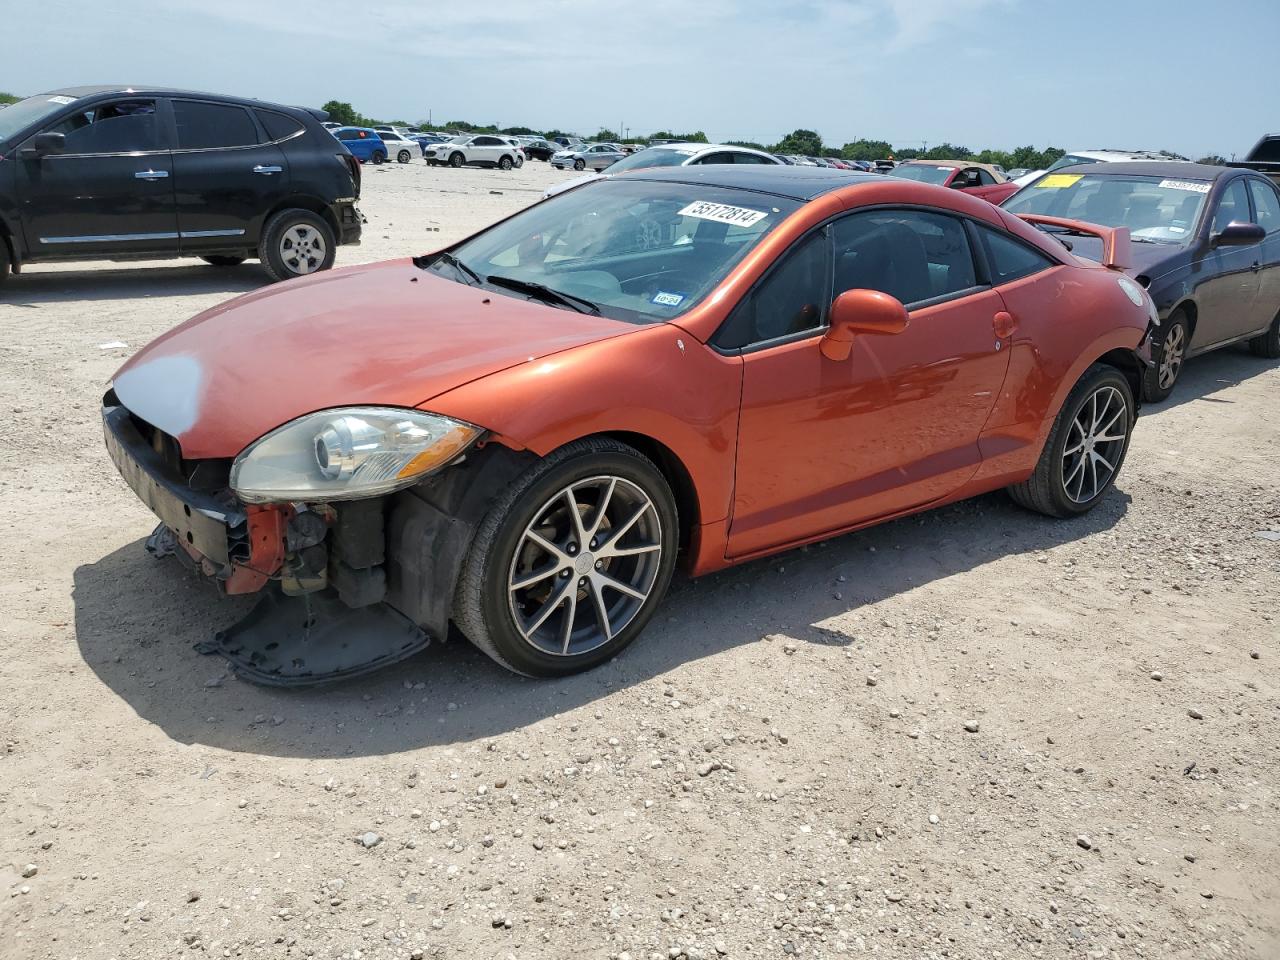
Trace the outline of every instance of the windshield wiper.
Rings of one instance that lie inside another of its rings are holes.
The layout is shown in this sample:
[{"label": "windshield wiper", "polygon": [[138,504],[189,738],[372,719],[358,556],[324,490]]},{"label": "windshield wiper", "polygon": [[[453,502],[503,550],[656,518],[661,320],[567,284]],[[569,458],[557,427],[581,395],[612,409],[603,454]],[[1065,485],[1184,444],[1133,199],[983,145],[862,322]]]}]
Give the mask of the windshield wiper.
[{"label": "windshield wiper", "polygon": [[545,301],[562,305],[581,313],[600,315],[599,307],[589,300],[559,291],[537,282],[499,275],[490,275],[487,279],[488,283],[531,294]]},{"label": "windshield wiper", "polygon": [[435,262],[445,262],[456,269],[460,273],[470,278],[473,283],[478,284],[483,283],[483,278],[477,273],[463,262],[451,252],[445,251],[437,255]]}]

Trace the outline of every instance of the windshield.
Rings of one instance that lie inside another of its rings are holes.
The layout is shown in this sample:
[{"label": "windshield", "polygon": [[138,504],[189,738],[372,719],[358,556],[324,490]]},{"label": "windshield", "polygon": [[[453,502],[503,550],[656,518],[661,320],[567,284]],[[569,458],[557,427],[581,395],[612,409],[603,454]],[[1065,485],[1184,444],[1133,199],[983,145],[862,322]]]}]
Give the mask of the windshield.
[{"label": "windshield", "polygon": [[1183,243],[1190,240],[1211,185],[1207,180],[1165,179],[1155,176],[1047,173],[1002,204],[1012,214],[1028,213],[1076,219],[1111,227],[1128,227],[1134,240],[1167,243]]},{"label": "windshield", "polygon": [[938,185],[944,185],[956,168],[951,166],[942,166],[931,164],[903,164],[894,168],[891,172],[892,176]]},{"label": "windshield", "polygon": [[5,141],[33,125],[56,113],[76,100],[72,97],[46,94],[25,99],[12,104],[0,110],[0,142]]},{"label": "windshield", "polygon": [[639,151],[612,164],[608,169],[611,175],[631,170],[649,168],[669,166],[678,166],[684,164],[696,152],[692,150],[687,151],[670,149],[650,148]]},{"label": "windshield", "polygon": [[458,282],[478,282],[468,276],[468,270],[497,292],[513,296],[511,288],[495,281],[502,279],[537,284],[593,305],[604,316],[636,323],[662,322],[681,314],[700,302],[771,229],[802,205],[797,201],[756,193],[695,184],[601,179],[526,209],[451,251],[461,268],[446,256],[427,259],[429,269]]},{"label": "windshield", "polygon": [[1100,162],[1104,162],[1076,155],[1067,154],[1063,156],[1046,168],[1045,172],[1051,172],[1067,166]]}]

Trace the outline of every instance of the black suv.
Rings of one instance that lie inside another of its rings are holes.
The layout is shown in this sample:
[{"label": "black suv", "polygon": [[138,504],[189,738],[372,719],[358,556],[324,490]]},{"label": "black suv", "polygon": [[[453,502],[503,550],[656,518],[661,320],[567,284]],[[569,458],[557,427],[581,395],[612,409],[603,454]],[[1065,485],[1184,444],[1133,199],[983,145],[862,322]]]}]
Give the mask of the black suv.
[{"label": "black suv", "polygon": [[359,243],[362,219],[356,206],[360,183],[359,165],[321,124],[324,112],[223,96],[164,89],[101,86],[70,88],[28,98],[0,110],[0,281],[29,261],[199,257],[216,266],[232,266],[257,256],[272,279],[278,280],[331,268],[337,245]]}]

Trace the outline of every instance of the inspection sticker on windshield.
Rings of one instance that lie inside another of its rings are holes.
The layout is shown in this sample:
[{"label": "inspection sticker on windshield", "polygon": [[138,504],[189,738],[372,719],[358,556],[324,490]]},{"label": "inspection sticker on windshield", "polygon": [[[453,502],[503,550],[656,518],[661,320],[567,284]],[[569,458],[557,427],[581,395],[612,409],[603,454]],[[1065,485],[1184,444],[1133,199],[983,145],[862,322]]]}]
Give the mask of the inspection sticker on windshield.
[{"label": "inspection sticker on windshield", "polygon": [[57,96],[52,96],[48,98],[48,102],[63,105],[74,103],[77,98],[59,95]]},{"label": "inspection sticker on windshield", "polygon": [[651,302],[660,306],[676,307],[680,305],[687,295],[673,292],[660,291],[652,298]]},{"label": "inspection sticker on windshield", "polygon": [[1076,183],[1081,179],[1081,175],[1052,174],[1045,177],[1034,185],[1039,188],[1056,189],[1061,189],[1069,187]]},{"label": "inspection sticker on windshield", "polygon": [[679,211],[679,215],[746,227],[754,224],[769,215],[765,212],[723,204],[704,201],[695,201]]},{"label": "inspection sticker on windshield", "polygon": [[1162,180],[1158,185],[1159,188],[1175,189],[1199,193],[1208,193],[1212,184],[1207,182],[1176,180]]}]

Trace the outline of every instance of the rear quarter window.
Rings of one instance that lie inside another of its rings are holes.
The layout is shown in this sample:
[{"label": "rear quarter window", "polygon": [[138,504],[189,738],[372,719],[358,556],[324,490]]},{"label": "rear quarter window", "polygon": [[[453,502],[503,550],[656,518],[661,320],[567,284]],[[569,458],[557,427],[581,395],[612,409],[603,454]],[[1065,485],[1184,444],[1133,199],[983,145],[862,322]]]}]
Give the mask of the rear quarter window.
[{"label": "rear quarter window", "polygon": [[275,112],[263,110],[257,110],[256,114],[270,141],[282,140],[295,135],[304,129],[303,124],[294,118]]},{"label": "rear quarter window", "polygon": [[984,227],[978,227],[983,238],[993,286],[1014,281],[1057,265],[1052,258],[1001,232]]},{"label": "rear quarter window", "polygon": [[235,147],[256,144],[259,140],[257,129],[248,110],[237,105],[195,101],[174,100],[173,106],[179,149],[203,149]]}]

